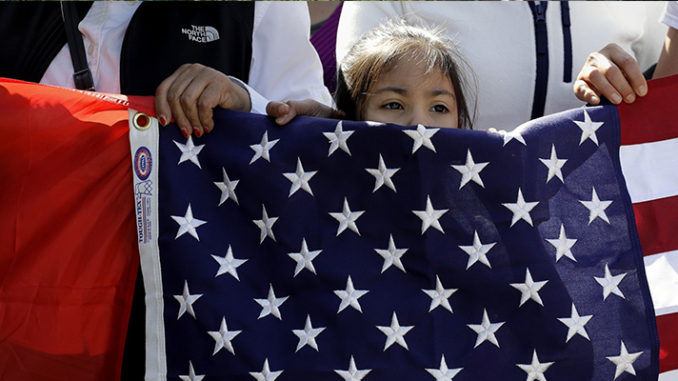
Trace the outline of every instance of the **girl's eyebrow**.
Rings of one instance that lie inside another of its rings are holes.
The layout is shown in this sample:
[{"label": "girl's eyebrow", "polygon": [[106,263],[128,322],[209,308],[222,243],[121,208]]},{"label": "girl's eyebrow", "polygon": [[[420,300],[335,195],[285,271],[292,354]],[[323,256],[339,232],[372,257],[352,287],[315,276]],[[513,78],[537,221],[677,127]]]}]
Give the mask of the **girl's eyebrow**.
[{"label": "girl's eyebrow", "polygon": [[382,88],[372,92],[366,92],[366,94],[377,94],[385,92],[394,92],[399,94],[403,94],[407,93],[407,90],[403,88],[392,86],[389,86]]},{"label": "girl's eyebrow", "polygon": [[454,94],[451,92],[447,90],[441,89],[438,89],[431,91],[431,94],[435,96],[442,95],[447,95],[453,98],[455,98]]},{"label": "girl's eyebrow", "polygon": [[[386,92],[394,92],[400,94],[405,94],[408,92],[406,89],[394,86],[386,86],[388,87],[381,88],[371,92],[366,92],[363,94],[369,94],[374,95]],[[446,95],[455,98],[454,94],[448,90],[442,89],[436,89],[429,92],[433,96]]]}]

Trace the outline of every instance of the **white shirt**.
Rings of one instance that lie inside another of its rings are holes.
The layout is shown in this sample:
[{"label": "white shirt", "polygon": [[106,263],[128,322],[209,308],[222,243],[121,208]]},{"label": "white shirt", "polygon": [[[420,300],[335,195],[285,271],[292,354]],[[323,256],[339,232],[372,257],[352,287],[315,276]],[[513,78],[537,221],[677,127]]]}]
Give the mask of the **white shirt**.
[{"label": "white shirt", "polygon": [[[337,59],[339,63],[348,50],[362,34],[388,19],[404,19],[410,23],[443,29],[443,33],[456,42],[459,51],[476,75],[478,81],[477,94],[477,118],[474,128],[484,130],[491,128],[510,130],[530,119],[536,79],[535,36],[532,13],[525,2],[501,2],[491,1],[469,2],[447,1],[408,1],[398,2],[384,1],[368,2],[352,1],[344,3],[337,33]],[[658,21],[664,2],[631,2],[569,1],[572,47],[572,79],[574,80],[589,54],[602,48],[609,43],[615,42],[637,58],[643,70],[657,61],[667,28]],[[544,113],[549,114],[584,105],[573,95],[573,82],[563,82],[564,50],[560,2],[548,2],[546,14],[549,65]],[[472,88],[468,97],[470,108],[476,93]]]},{"label": "white shirt", "polygon": [[[252,38],[252,53],[249,76],[246,85],[234,78],[239,83],[243,84],[250,94],[253,112],[265,114],[265,107],[269,100],[298,100],[310,98],[329,106],[333,105],[331,97],[323,82],[322,66],[315,50],[309,41],[310,21],[306,2],[266,2],[255,2]],[[120,93],[120,60],[123,39],[130,21],[140,2],[105,1],[95,1],[90,9],[79,25],[79,29],[82,34],[88,63],[97,91],[116,94]],[[74,88],[73,69],[69,48],[65,45],[53,60],[40,82],[44,84]]]},{"label": "white shirt", "polygon": [[669,1],[671,2],[667,2],[666,8],[662,18],[662,22],[668,26],[675,28],[673,29],[678,29],[678,2],[674,1]]}]

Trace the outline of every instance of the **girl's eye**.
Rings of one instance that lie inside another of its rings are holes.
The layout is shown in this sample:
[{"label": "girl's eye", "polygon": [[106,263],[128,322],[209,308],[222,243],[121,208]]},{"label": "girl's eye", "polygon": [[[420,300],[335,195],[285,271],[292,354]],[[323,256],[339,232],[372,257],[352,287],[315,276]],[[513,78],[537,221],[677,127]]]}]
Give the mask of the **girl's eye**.
[{"label": "girl's eye", "polygon": [[430,109],[433,111],[437,113],[445,113],[449,111],[447,107],[441,104],[437,104],[439,105],[435,105]]},{"label": "girl's eye", "polygon": [[383,105],[382,107],[386,109],[393,110],[399,110],[403,109],[403,107],[400,103],[396,102],[390,102],[388,103]]}]

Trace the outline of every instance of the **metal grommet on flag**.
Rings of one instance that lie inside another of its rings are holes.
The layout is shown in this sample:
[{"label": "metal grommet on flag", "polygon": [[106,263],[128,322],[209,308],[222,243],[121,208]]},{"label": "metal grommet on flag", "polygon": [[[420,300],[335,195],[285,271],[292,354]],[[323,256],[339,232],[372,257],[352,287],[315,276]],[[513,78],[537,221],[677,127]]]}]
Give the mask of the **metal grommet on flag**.
[{"label": "metal grommet on flag", "polygon": [[134,126],[137,130],[144,131],[151,127],[151,118],[146,114],[139,112],[138,112],[134,115],[133,120],[133,124]]}]

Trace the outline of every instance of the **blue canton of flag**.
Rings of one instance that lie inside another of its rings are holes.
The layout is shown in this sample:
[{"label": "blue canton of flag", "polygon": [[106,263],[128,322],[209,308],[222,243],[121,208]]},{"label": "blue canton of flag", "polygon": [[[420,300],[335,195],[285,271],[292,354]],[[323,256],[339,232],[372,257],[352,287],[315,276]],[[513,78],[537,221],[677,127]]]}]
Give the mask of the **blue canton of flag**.
[{"label": "blue canton of flag", "polygon": [[509,133],[401,127],[371,123],[298,118],[287,127],[279,127],[263,116],[232,112],[215,112],[216,129],[203,139],[182,138],[177,128],[162,128],[153,164],[157,164],[157,253],[142,252],[142,266],[146,282],[148,323],[147,374],[151,379],[216,380],[656,380],[658,370],[656,328],[632,211],[619,164],[619,124],[614,106],[574,110],[540,119]]}]

